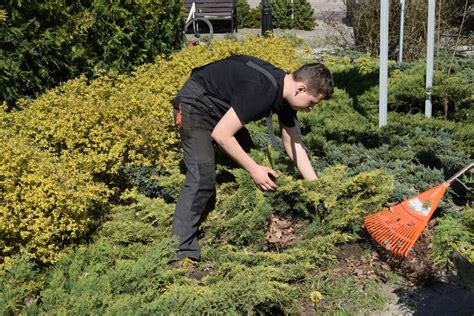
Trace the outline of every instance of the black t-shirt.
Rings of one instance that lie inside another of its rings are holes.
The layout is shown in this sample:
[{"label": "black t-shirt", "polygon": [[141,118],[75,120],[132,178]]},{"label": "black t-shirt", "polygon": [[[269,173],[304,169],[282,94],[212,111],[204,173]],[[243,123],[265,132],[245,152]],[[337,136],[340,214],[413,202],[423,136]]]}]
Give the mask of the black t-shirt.
[{"label": "black t-shirt", "polygon": [[[226,111],[232,106],[242,123],[246,124],[251,121],[255,121],[265,117],[271,112],[275,113],[279,116],[280,123],[287,127],[291,127],[295,126],[296,113],[286,102],[283,98],[283,81],[286,73],[282,70],[265,61],[254,57],[242,55],[235,55],[219,61],[194,69],[191,78],[202,86],[208,95],[222,101],[218,106],[227,106]],[[265,74],[254,68],[246,64],[250,61],[267,70],[276,80],[277,88]]]}]

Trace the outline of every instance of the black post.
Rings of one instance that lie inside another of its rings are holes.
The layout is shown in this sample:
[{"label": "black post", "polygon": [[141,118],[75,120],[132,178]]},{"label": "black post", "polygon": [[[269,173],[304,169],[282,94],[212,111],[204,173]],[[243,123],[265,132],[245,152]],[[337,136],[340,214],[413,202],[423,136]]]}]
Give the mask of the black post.
[{"label": "black post", "polygon": [[272,10],[270,5],[269,0],[263,0],[262,7],[262,34],[264,37],[268,37],[268,33],[273,31],[272,20]]}]

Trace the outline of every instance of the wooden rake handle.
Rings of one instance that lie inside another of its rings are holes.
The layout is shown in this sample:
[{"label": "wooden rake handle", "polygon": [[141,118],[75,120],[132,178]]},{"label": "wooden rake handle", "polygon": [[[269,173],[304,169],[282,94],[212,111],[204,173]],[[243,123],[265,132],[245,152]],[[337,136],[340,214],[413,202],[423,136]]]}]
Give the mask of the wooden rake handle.
[{"label": "wooden rake handle", "polygon": [[466,166],[446,181],[446,182],[449,186],[453,182],[463,174],[469,170],[474,167],[474,162],[472,162]]}]

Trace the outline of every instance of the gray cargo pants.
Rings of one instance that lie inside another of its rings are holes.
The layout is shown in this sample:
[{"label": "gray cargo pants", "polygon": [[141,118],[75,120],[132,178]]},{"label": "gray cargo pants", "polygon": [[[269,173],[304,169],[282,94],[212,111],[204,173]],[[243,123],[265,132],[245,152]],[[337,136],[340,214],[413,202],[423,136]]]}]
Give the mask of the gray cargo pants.
[{"label": "gray cargo pants", "polygon": [[[181,117],[181,123],[179,127],[184,155],[184,162],[187,168],[186,177],[178,198],[172,225],[172,235],[178,237],[178,260],[187,257],[200,261],[200,248],[198,242],[197,235],[200,224],[205,216],[214,206],[216,192],[215,188],[216,178],[215,145],[212,140],[211,134],[219,119],[208,105],[204,104],[200,98],[193,100],[188,96],[193,93],[199,93],[194,87],[187,82],[180,93],[186,90],[187,96],[174,107],[175,122],[179,112]],[[247,130],[243,127],[235,136],[246,152],[254,145]]]}]

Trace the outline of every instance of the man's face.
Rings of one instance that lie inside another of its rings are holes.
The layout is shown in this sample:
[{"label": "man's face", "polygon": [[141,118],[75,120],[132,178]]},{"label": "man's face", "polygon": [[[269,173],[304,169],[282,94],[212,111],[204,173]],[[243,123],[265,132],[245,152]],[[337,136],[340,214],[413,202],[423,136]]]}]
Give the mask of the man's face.
[{"label": "man's face", "polygon": [[301,110],[309,110],[319,103],[324,99],[322,95],[320,93],[316,96],[311,95],[306,89],[301,88],[294,92],[295,93],[290,96],[289,100],[287,100],[289,104],[293,109],[298,111]]}]

